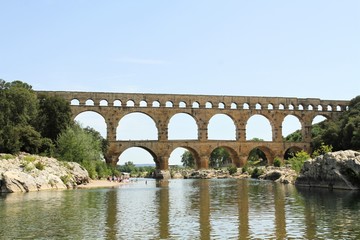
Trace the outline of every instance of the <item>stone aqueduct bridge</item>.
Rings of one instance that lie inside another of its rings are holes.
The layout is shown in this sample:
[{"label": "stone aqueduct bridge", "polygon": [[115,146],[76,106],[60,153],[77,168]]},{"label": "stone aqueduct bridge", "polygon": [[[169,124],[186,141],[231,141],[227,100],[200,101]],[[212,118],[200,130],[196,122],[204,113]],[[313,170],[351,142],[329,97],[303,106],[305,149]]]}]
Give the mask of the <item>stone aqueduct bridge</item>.
[{"label": "stone aqueduct bridge", "polygon": [[[221,96],[205,95],[146,94],[120,93],[83,92],[37,91],[41,93],[59,96],[70,102],[73,118],[82,112],[91,111],[98,113],[104,118],[107,126],[107,139],[110,143],[106,161],[111,164],[116,164],[121,153],[132,147],[139,147],[148,151],[153,157],[158,170],[167,170],[169,157],[173,150],[179,147],[183,147],[191,152],[195,159],[197,168],[208,168],[210,155],[213,150],[219,147],[223,147],[228,150],[234,164],[239,167],[245,164],[252,149],[258,148],[264,152],[270,165],[276,156],[283,160],[286,151],[290,149],[310,151],[312,121],[316,116],[321,115],[329,119],[337,118],[341,112],[347,110],[349,101],[272,97]],[[116,141],[116,130],[119,122],[125,115],[136,112],[142,113],[152,118],[158,130],[158,140]],[[188,114],[194,118],[198,127],[198,140],[168,140],[168,127],[170,118],[178,113]],[[208,140],[208,125],[211,118],[217,114],[225,114],[232,119],[236,128],[236,140]],[[246,141],[246,125],[249,118],[257,114],[262,115],[268,119],[272,128],[272,141]],[[284,118],[290,114],[298,118],[302,126],[303,142],[284,142],[282,136],[282,125]]]}]

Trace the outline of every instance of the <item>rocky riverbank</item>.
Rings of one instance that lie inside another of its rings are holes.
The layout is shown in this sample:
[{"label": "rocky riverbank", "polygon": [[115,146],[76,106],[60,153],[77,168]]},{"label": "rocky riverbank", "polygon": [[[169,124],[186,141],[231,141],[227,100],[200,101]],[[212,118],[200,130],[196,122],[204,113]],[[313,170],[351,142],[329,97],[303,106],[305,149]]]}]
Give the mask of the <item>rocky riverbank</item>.
[{"label": "rocky riverbank", "polygon": [[316,158],[308,161],[304,165],[299,176],[296,181],[296,185],[304,187],[318,187],[334,189],[360,190],[360,153],[355,151],[348,150],[346,151],[342,151],[327,153]]},{"label": "rocky riverbank", "polygon": [[26,192],[53,189],[65,189],[74,188],[79,185],[89,183],[90,179],[87,171],[82,166],[77,163],[71,162],[62,162],[52,158],[43,157],[34,155],[30,155],[25,153],[22,153],[17,156],[6,154],[0,154],[0,193]]},{"label": "rocky riverbank", "polygon": [[[232,174],[226,169],[214,170],[215,169],[199,170],[183,170],[177,171],[172,173],[172,178],[179,179],[183,178],[186,179],[217,179],[232,178],[239,179],[250,178],[254,178],[264,180],[270,180],[286,184],[292,184],[296,181],[297,173],[289,167],[277,167],[269,166],[267,167],[258,167],[250,168],[245,171],[241,168],[238,168],[236,172]],[[255,170],[257,173],[253,174]]]}]

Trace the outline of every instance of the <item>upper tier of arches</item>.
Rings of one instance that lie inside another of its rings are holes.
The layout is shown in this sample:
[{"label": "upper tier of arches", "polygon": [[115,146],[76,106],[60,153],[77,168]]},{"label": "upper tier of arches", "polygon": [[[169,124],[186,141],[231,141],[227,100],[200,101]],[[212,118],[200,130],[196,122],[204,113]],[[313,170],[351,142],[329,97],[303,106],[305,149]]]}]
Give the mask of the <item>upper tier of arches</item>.
[{"label": "upper tier of arches", "polygon": [[348,110],[349,101],[339,100],[323,100],[315,98],[295,98],[273,97],[259,97],[237,96],[196,95],[157,94],[121,93],[80,92],[49,92],[44,93],[57,95],[62,97],[69,101],[72,105],[105,106],[126,107],[163,108],[179,108],[230,109],[234,110],[238,109],[251,110],[286,110],[336,112]]}]

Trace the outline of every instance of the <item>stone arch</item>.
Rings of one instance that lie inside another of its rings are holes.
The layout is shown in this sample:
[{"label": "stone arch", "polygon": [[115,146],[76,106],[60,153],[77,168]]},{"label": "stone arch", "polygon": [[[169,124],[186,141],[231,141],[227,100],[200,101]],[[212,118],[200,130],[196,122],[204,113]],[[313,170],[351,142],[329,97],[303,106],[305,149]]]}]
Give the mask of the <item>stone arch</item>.
[{"label": "stone arch", "polygon": [[318,105],[317,108],[318,111],[323,111],[323,106],[322,105]]},{"label": "stone arch", "polygon": [[295,131],[299,131],[301,136],[299,140],[298,138],[298,141],[302,141],[303,137],[302,135],[302,131],[304,127],[304,123],[301,118],[293,114],[288,114],[290,115],[285,116],[282,122],[282,137],[284,137],[284,138],[290,134],[294,133]]},{"label": "stone arch", "polygon": [[290,148],[286,149],[283,155],[283,159],[286,160],[287,160],[292,157],[295,156],[296,153],[302,151],[303,149],[297,146],[291,146],[293,147],[288,147]]},{"label": "stone arch", "polygon": [[218,104],[218,108],[221,109],[225,109],[225,103],[221,102]]},{"label": "stone arch", "polygon": [[278,107],[279,110],[285,110],[285,108],[284,104],[280,103]]},{"label": "stone arch", "polygon": [[166,101],[166,102],[165,106],[169,108],[173,108],[173,102],[171,101]]},{"label": "stone arch", "polygon": [[288,109],[290,110],[294,110],[294,105],[293,104],[289,104]]},{"label": "stone arch", "polygon": [[118,99],[116,99],[115,101],[114,99],[113,106],[118,107],[122,106],[122,102]]},{"label": "stone arch", "polygon": [[187,113],[177,113],[170,117],[167,127],[168,125],[168,139],[171,140],[175,140],[194,139],[198,139],[198,125],[196,119],[191,114]]},{"label": "stone arch", "polygon": [[126,107],[135,107],[135,101],[130,99],[130,101],[129,99],[126,103]]},{"label": "stone arch", "polygon": [[116,140],[158,140],[158,128],[152,116],[142,112],[133,112],[125,115],[121,118],[118,124],[116,131]]},{"label": "stone arch", "polygon": [[78,122],[82,127],[89,127],[94,129],[99,132],[102,137],[106,138],[107,136],[107,127],[108,129],[107,123],[103,115],[99,112],[92,110],[83,110],[75,115],[74,117],[74,121]]},{"label": "stone arch", "polygon": [[318,115],[314,115],[311,122],[313,126],[315,124],[323,121],[329,119],[329,116],[328,116],[324,114],[316,114]]},{"label": "stone arch", "polygon": [[233,102],[233,104],[232,102],[230,108],[233,109],[237,109],[238,108],[237,103]]},{"label": "stone arch", "polygon": [[88,99],[85,101],[85,105],[88,106],[94,106],[95,105],[93,100],[92,99]]},{"label": "stone arch", "polygon": [[[240,163],[239,156],[236,150],[231,147],[223,145],[221,145],[212,149],[211,154],[217,149],[219,148],[223,148],[224,149],[228,152],[230,159],[231,162],[228,162],[229,165],[233,165],[239,167],[240,167]],[[210,160],[211,156],[211,155],[209,157]],[[209,161],[209,165],[210,167],[210,163]]]},{"label": "stone arch", "polygon": [[262,109],[262,105],[260,103],[256,103],[255,108],[257,110],[261,110]]},{"label": "stone arch", "polygon": [[251,152],[257,149],[261,151],[264,155],[266,158],[265,160],[267,165],[272,165],[275,157],[275,153],[269,148],[267,146],[261,145],[259,145],[253,148],[247,153],[248,159],[249,160]]},{"label": "stone arch", "polygon": [[214,107],[213,106],[212,102],[208,102],[210,101],[206,102],[205,107],[206,108],[210,109]]},{"label": "stone arch", "polygon": [[186,108],[187,106],[186,102],[184,101],[180,101],[179,104],[179,108]]},{"label": "stone arch", "polygon": [[333,111],[333,107],[331,105],[327,105],[327,111]]},{"label": "stone arch", "polygon": [[307,108],[307,110],[312,111],[314,110],[314,106],[311,104],[309,104]]},{"label": "stone arch", "polygon": [[[272,141],[273,139],[273,133],[274,127],[272,121],[270,121],[268,117],[261,114],[253,114],[247,119],[246,124],[246,140],[251,140],[254,138],[258,138],[262,139],[266,141]],[[256,135],[248,134],[251,132],[256,132]],[[260,132],[267,132],[267,136],[266,134],[260,134]]]},{"label": "stone arch", "polygon": [[104,99],[99,102],[99,106],[108,106],[108,101]]},{"label": "stone arch", "polygon": [[273,110],[274,109],[274,105],[271,103],[269,103],[267,109],[269,110]]},{"label": "stone arch", "polygon": [[173,149],[172,150],[170,154],[169,160],[169,165],[170,165],[172,160],[170,160],[170,159],[175,156],[172,155],[176,154],[176,151],[179,150],[181,151],[182,149],[186,150],[181,152],[185,153],[185,151],[189,151],[191,153],[194,160],[194,164],[195,164],[194,168],[197,169],[199,169],[197,168],[202,165],[200,165],[200,160],[199,153],[196,151],[197,150],[188,146],[184,146],[180,145]]},{"label": "stone arch", "polygon": [[200,106],[199,102],[195,101],[194,103],[193,101],[192,108],[199,108]]},{"label": "stone arch", "polygon": [[209,121],[208,126],[208,139],[213,140],[236,140],[236,135],[237,137],[236,130],[236,126],[233,118],[230,116],[226,114],[219,113],[212,116]]},{"label": "stone arch", "polygon": [[158,101],[154,101],[153,100],[152,107],[156,108],[160,107],[160,102]]},{"label": "stone arch", "polygon": [[[139,145],[135,145],[125,149],[120,153],[119,154],[117,158],[117,163],[124,163],[130,161],[134,163],[139,163],[136,161],[142,161],[142,163],[151,163],[152,160],[155,164],[157,169],[160,169],[160,163],[156,154],[150,149],[146,147]],[[138,151],[137,153],[133,151]],[[141,149],[140,153],[139,149]]]},{"label": "stone arch", "polygon": [[148,103],[144,100],[142,100],[141,102],[140,100],[139,107],[147,107]]},{"label": "stone arch", "polygon": [[248,103],[244,103],[243,105],[243,109],[247,109],[246,110],[250,109],[250,105]]},{"label": "stone arch", "polygon": [[80,101],[77,99],[75,98],[71,100],[70,103],[71,106],[79,106],[80,105]]},{"label": "stone arch", "polygon": [[304,106],[301,104],[298,105],[298,110],[303,111],[304,110]]}]

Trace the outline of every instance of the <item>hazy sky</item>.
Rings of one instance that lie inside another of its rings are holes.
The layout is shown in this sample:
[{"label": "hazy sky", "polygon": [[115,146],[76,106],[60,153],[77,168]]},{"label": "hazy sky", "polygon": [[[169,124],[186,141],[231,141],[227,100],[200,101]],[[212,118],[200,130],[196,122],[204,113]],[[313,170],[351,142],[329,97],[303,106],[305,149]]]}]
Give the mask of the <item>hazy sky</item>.
[{"label": "hazy sky", "polygon": [[216,1],[212,0],[134,1],[109,0],[105,1],[78,0],[58,1],[53,0],[13,1],[0,0],[0,77],[6,81],[21,80],[30,84],[36,90],[92,91],[234,95],[301,97],[328,99],[350,99],[360,94],[360,0],[313,0],[283,1],[237,0]]}]

